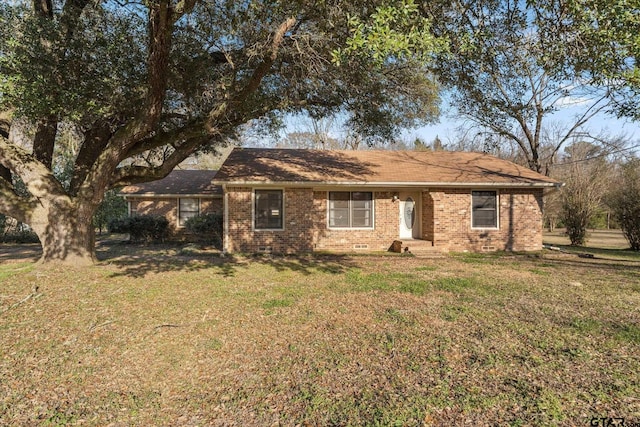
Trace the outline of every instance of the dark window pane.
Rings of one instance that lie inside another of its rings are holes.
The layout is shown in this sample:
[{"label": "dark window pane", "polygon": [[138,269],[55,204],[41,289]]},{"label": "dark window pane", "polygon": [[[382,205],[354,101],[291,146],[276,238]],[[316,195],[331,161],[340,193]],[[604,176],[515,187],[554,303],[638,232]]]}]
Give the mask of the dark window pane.
[{"label": "dark window pane", "polygon": [[372,193],[370,192],[352,192],[354,193],[351,193],[353,201],[364,201],[368,200],[368,201],[372,200]]},{"label": "dark window pane", "polygon": [[496,226],[496,218],[495,211],[475,211],[474,216],[473,227],[490,227],[492,228]]},{"label": "dark window pane", "polygon": [[[477,208],[488,208],[495,209],[496,205],[496,196],[495,192],[489,192],[493,194],[476,194],[474,191],[473,200],[473,205],[474,209]],[[477,192],[478,193],[488,193],[486,192]]]},{"label": "dark window pane", "polygon": [[472,226],[479,228],[497,228],[497,192],[493,191],[472,191]]},{"label": "dark window pane", "polygon": [[283,195],[282,190],[255,190],[255,229],[283,229]]},{"label": "dark window pane", "polygon": [[371,212],[368,210],[353,210],[352,227],[371,227]]},{"label": "dark window pane", "polygon": [[328,217],[329,227],[346,228],[355,227],[372,227],[373,207],[373,198],[371,192],[329,192],[329,198]]},{"label": "dark window pane", "polygon": [[329,227],[349,227],[349,209],[331,209],[329,212]]}]

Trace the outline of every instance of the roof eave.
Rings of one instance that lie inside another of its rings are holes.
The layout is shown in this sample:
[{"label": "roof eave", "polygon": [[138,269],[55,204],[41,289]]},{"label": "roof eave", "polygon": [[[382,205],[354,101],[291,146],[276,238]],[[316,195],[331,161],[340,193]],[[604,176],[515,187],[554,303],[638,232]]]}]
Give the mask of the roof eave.
[{"label": "roof eave", "polygon": [[563,183],[539,181],[541,182],[398,182],[342,181],[223,181],[213,180],[214,185],[229,186],[276,186],[299,187],[338,186],[391,187],[447,187],[464,188],[487,187],[495,187],[543,188],[558,187]]},{"label": "roof eave", "polygon": [[151,192],[139,193],[123,193],[121,192],[117,195],[124,197],[138,197],[161,198],[218,198],[222,198],[222,193],[188,193],[190,194],[182,193],[166,193],[168,194]]}]

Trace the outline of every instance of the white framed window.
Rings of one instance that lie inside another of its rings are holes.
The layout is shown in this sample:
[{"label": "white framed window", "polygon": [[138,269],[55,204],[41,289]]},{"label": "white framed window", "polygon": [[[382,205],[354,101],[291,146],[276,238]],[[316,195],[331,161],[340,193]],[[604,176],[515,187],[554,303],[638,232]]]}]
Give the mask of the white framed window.
[{"label": "white framed window", "polygon": [[374,205],[372,192],[358,192],[332,191],[328,193],[328,228],[374,228]]},{"label": "white framed window", "polygon": [[280,189],[256,189],[254,192],[254,229],[259,230],[280,230],[284,229],[284,192]]},{"label": "white framed window", "polygon": [[137,208],[138,202],[136,201],[128,201],[128,214],[131,218],[132,217],[137,215]]},{"label": "white framed window", "polygon": [[481,228],[498,229],[498,195],[497,191],[482,190],[480,191],[472,191],[472,228]]},{"label": "white framed window", "polygon": [[199,215],[200,211],[200,200],[197,198],[178,198],[178,227],[184,227],[185,223],[188,219]]}]

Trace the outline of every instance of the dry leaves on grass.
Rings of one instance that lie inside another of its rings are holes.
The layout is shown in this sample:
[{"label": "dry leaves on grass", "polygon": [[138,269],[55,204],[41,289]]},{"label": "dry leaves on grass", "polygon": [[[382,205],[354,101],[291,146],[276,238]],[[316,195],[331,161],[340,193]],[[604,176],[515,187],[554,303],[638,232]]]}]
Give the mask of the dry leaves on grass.
[{"label": "dry leaves on grass", "polygon": [[36,284],[42,297],[28,300],[0,316],[2,358],[0,362],[0,424],[173,425],[461,425],[581,425],[593,416],[612,414],[640,420],[640,386],[639,327],[640,287],[626,267],[567,263],[560,259],[488,256],[458,256],[433,261],[407,257],[305,258],[251,258],[209,262],[201,258],[183,265],[142,264],[134,275],[135,262],[105,265],[82,270],[10,271],[0,264],[2,293],[16,298],[2,301],[2,308],[23,299]]}]

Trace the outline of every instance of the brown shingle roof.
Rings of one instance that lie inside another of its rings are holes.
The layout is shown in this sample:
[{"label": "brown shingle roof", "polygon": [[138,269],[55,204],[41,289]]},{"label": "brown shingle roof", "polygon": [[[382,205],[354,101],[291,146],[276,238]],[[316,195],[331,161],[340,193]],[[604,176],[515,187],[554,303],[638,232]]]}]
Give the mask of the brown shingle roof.
[{"label": "brown shingle roof", "polygon": [[508,161],[484,154],[467,152],[429,151],[390,151],[374,150],[352,151],[330,151],[295,149],[279,149],[235,148],[217,173],[215,183],[279,183],[300,184],[304,183],[327,184],[392,185],[439,185],[462,186],[466,185],[551,186],[560,184],[555,180]]},{"label": "brown shingle roof", "polygon": [[212,183],[217,171],[191,170],[174,170],[164,178],[156,181],[132,185],[126,187],[121,190],[121,194],[128,195],[153,195],[157,196],[168,195],[204,195],[213,196],[222,194],[222,190],[220,186]]}]

